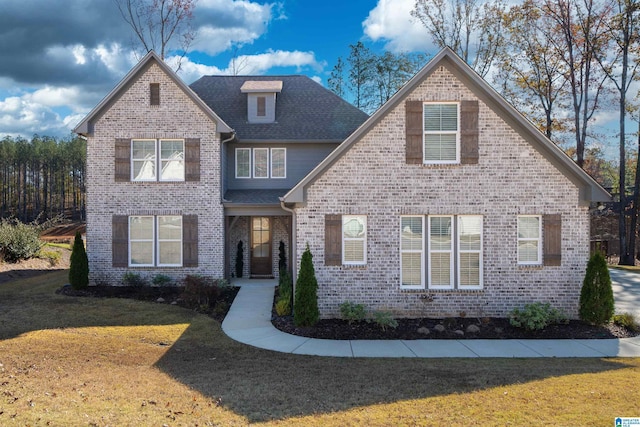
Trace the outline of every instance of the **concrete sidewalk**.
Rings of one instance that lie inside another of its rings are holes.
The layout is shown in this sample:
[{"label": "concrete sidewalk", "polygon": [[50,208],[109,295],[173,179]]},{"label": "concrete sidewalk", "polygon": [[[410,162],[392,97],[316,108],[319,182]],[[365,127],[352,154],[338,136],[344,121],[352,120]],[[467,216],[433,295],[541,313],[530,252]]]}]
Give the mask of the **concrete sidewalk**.
[{"label": "concrete sidewalk", "polygon": [[259,348],[293,354],[340,357],[405,357],[438,358],[446,357],[465,358],[491,357],[500,358],[567,357],[640,357],[640,337],[621,339],[609,339],[541,340],[438,340],[434,339],[414,340],[331,340],[308,338],[288,334],[278,330],[271,324],[271,313],[276,280],[236,280],[232,283],[241,288],[222,324],[223,331],[232,339]]}]

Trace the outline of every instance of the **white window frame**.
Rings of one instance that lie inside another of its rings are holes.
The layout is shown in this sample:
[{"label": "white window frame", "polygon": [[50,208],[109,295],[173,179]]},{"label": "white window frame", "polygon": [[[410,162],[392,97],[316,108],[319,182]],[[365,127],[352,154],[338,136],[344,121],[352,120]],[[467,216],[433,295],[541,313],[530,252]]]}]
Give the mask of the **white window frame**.
[{"label": "white window frame", "polygon": [[[276,147],[278,148],[270,148],[270,177],[274,179],[286,179],[287,157],[286,148]],[[283,154],[283,176],[275,176],[273,167],[274,163],[273,159],[274,157],[274,152],[280,152],[280,150]]]},{"label": "white window frame", "polygon": [[[141,138],[132,138],[130,145],[130,174],[132,182],[184,182],[185,180],[186,169],[185,158],[185,140],[178,138],[163,138],[159,139]],[[154,172],[154,178],[141,179],[137,179],[134,174],[135,169],[134,166],[135,162],[148,161],[144,159],[138,159],[134,158],[134,152],[133,147],[135,141],[150,141],[154,143],[154,153],[153,164],[155,169]],[[167,159],[161,158],[162,154],[162,145],[163,141],[179,141],[182,145],[182,159]],[[163,161],[172,162],[182,162],[182,177],[177,179],[162,179],[162,169]]]},{"label": "white window frame", "polygon": [[[454,272],[455,259],[454,261],[455,253],[454,245],[455,239],[454,228],[455,220],[453,215],[429,215],[427,218],[428,222],[427,231],[427,255],[428,259],[427,260],[428,272],[427,281],[429,289],[453,289],[455,280]],[[432,220],[436,218],[450,218],[451,222],[450,239],[450,246],[449,250],[437,249],[432,249],[431,226]],[[433,267],[432,256],[435,253],[449,253],[449,275],[450,279],[448,285],[433,285],[431,280],[432,274],[432,265]]]},{"label": "white window frame", "polygon": [[[182,267],[184,255],[183,252],[183,242],[184,230],[183,217],[180,215],[133,215],[129,217],[128,240],[128,265],[133,268],[142,267]],[[165,218],[168,217],[176,217],[180,218],[181,231],[181,235],[180,239],[160,239],[159,232],[159,224],[160,218]],[[152,218],[152,230],[153,235],[152,239],[131,239],[131,226],[134,218]],[[152,244],[152,263],[148,264],[132,264],[132,242],[146,242]],[[173,264],[165,263],[166,264],[160,263],[160,246],[162,242],[180,242],[180,263]]]},{"label": "white window frame", "polygon": [[[154,216],[149,215],[133,215],[129,216],[128,227],[128,263],[129,267],[154,267],[156,258],[155,257],[155,237],[156,233],[155,228],[156,224]],[[152,235],[151,239],[132,239],[131,237],[132,233],[131,230],[132,224],[136,218],[152,218]],[[133,263],[132,255],[133,255],[132,247],[132,243],[136,242],[151,243],[151,252],[152,250],[151,258],[152,263],[148,264]]]},{"label": "white window frame", "polygon": [[[178,215],[163,215],[155,217],[156,241],[156,265],[160,267],[181,267],[183,262],[183,243],[182,245],[183,237],[183,227],[182,216]],[[160,222],[161,218],[170,218],[173,217],[179,218],[181,231],[179,239],[167,239],[169,238],[161,239],[160,236]],[[172,242],[172,243],[179,242],[180,253],[180,263],[160,263],[160,247],[163,242],[169,243]]]},{"label": "white window frame", "polygon": [[[425,250],[425,215],[401,215],[400,220],[400,272],[400,279],[401,289],[425,289]],[[420,249],[404,249],[402,246],[403,231],[402,226],[402,220],[405,218],[419,218],[421,221],[421,226],[422,234],[420,240]],[[403,285],[404,281],[402,275],[402,258],[404,254],[420,254],[420,285]]]},{"label": "white window frame", "polygon": [[[423,102],[422,121],[422,132],[423,136],[422,140],[423,160],[423,164],[460,164],[460,106],[460,102]],[[425,130],[425,107],[431,105],[457,105],[457,118],[456,131],[429,131]],[[452,134],[456,136],[456,156],[455,160],[427,160],[426,157],[427,151],[425,147],[426,141],[426,135],[430,134],[433,135]]]},{"label": "white window frame", "polygon": [[[269,179],[269,170],[270,166],[269,157],[270,157],[269,152],[269,148],[261,147],[252,148],[253,152],[253,179]],[[257,162],[256,160],[256,156],[258,152],[262,152],[266,153],[264,158],[266,162],[265,169],[265,176],[257,176],[256,171]]]},{"label": "white window frame", "polygon": [[[240,179],[250,179],[252,176],[252,152],[251,148],[244,147],[240,148],[235,148],[235,178]],[[248,152],[248,176],[240,176],[238,173],[239,155],[238,157],[239,152],[243,152],[244,151]]]},{"label": "white window frame", "polygon": [[[367,215],[342,215],[342,226],[341,230],[342,242],[342,265],[367,265]],[[363,259],[354,261],[353,260],[349,261],[345,259],[346,252],[345,250],[346,242],[358,242],[362,242],[363,248]],[[345,224],[354,219],[362,222],[364,227],[363,233],[363,237],[345,237],[345,233],[344,228]]]},{"label": "white window frame", "polygon": [[[542,215],[517,215],[517,229],[516,233],[517,241],[517,265],[542,265],[543,260],[542,255]],[[538,218],[538,238],[520,238],[520,218]],[[537,242],[537,261],[520,261],[520,242],[526,242],[531,241]]]},{"label": "white window frame", "polygon": [[[456,284],[458,289],[483,289],[483,239],[484,229],[483,216],[479,215],[458,215],[456,222],[457,228],[456,233],[457,237],[456,258],[457,269]],[[479,262],[479,285],[461,285],[461,266],[460,255],[464,253],[478,254]],[[461,223],[463,218],[478,218],[480,222],[480,236],[479,249],[461,249],[461,244],[462,230]]]}]

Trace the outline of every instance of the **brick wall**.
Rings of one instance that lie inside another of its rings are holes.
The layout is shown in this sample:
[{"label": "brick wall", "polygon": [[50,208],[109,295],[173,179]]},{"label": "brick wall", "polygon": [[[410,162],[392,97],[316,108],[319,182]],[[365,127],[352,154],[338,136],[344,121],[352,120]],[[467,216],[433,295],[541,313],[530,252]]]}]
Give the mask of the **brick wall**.
[{"label": "brick wall", "polygon": [[[479,163],[475,165],[407,165],[405,159],[405,104],[401,102],[384,117],[360,140],[307,189],[307,204],[297,209],[297,251],[300,255],[308,243],[313,254],[318,284],[318,302],[322,318],[339,316],[339,305],[346,300],[365,304],[370,310],[385,309],[393,311],[396,316],[415,317],[459,316],[462,311],[468,316],[506,316],[511,309],[536,301],[548,301],[571,317],[577,317],[579,294],[589,252],[589,225],[587,208],[578,205],[578,189],[503,120],[479,100]],[[483,273],[484,287],[478,291],[400,290],[399,222],[403,214],[433,215],[438,214],[483,214]],[[517,218],[518,214],[562,214],[562,265],[558,267],[525,267],[517,265]],[[324,214],[367,214],[368,264],[362,267],[324,266]],[[426,101],[456,101],[478,99],[444,67],[438,67],[407,99]]]},{"label": "brick wall", "polygon": [[[90,266],[90,282],[117,284],[126,271],[134,271],[148,277],[161,273],[180,279],[187,274],[201,274],[223,277],[223,253],[224,239],[223,210],[220,200],[220,143],[215,123],[154,63],[148,70],[141,74],[96,122],[94,134],[88,141],[87,156],[87,249]],[[198,215],[198,247],[199,259],[198,268],[112,268],[112,215],[138,215]],[[200,138],[200,181],[171,183],[163,182],[114,182],[114,150],[116,138]],[[160,106],[149,106],[149,83],[160,83]]]}]

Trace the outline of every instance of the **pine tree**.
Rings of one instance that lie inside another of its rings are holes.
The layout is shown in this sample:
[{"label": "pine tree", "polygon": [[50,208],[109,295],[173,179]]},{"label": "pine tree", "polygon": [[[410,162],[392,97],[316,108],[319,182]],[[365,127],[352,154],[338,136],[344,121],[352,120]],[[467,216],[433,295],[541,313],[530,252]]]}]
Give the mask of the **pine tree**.
[{"label": "pine tree", "polygon": [[89,282],[89,269],[88,260],[83,241],[80,232],[76,232],[72,252],[70,259],[69,282],[74,289],[83,289],[87,287]]},{"label": "pine tree", "polygon": [[302,256],[300,268],[296,284],[294,307],[294,323],[298,326],[313,326],[319,319],[319,314],[317,300],[317,283],[311,253],[308,244]]},{"label": "pine tree", "polygon": [[579,315],[581,319],[592,324],[601,325],[610,321],[614,313],[614,302],[613,293],[610,276],[604,256],[600,252],[596,252],[589,260],[581,292],[580,299]]}]

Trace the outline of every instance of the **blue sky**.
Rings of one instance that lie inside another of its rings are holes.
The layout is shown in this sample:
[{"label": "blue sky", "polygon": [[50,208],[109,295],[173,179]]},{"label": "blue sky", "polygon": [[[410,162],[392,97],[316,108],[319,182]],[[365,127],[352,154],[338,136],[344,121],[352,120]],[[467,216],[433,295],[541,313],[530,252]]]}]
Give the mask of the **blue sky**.
[{"label": "blue sky", "polygon": [[[0,0],[0,90],[0,138],[6,135],[30,138],[34,134],[62,137],[69,136],[71,130],[117,83],[137,61],[140,55],[135,53],[130,32],[112,0]],[[306,74],[325,85],[338,56],[347,57],[350,46],[360,40],[375,50],[435,53],[424,28],[412,19],[409,13],[415,0],[283,0],[274,2],[254,0],[198,0],[193,21],[197,36],[189,56],[183,61],[179,75],[188,84],[205,74],[230,74],[229,63],[234,51],[242,65],[241,74]]]}]

